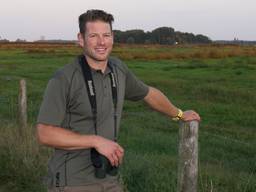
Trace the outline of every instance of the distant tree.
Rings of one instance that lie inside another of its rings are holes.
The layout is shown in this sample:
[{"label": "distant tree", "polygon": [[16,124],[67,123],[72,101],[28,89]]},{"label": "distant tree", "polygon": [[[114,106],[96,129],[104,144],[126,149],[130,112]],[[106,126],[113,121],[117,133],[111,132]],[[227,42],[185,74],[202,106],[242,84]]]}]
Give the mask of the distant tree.
[{"label": "distant tree", "polygon": [[19,38],[14,42],[26,42],[26,40],[24,39],[19,39]]},{"label": "distant tree", "polygon": [[2,39],[1,35],[0,37],[0,43],[6,43],[10,41],[6,39]]},{"label": "distant tree", "polygon": [[186,44],[199,43],[210,43],[211,41],[208,37],[200,34],[198,35],[194,35],[193,33],[189,33],[185,32],[185,33],[177,31],[176,33],[173,28],[169,27],[160,27],[155,29],[151,32],[143,32],[145,31],[139,29],[123,31],[118,30],[114,30],[114,34],[115,42],[120,43],[126,43],[147,44],[151,43],[160,44],[167,44],[171,45],[179,43],[179,44],[188,43]]},{"label": "distant tree", "polygon": [[133,37],[134,41],[134,43],[136,43],[141,44],[145,42],[145,34],[143,30],[139,30],[135,29],[137,30],[129,30],[125,32],[126,41],[129,39],[127,38]]},{"label": "distant tree", "polygon": [[196,41],[199,43],[210,43],[211,41],[208,37],[200,34],[198,35],[196,35]]},{"label": "distant tree", "polygon": [[175,31],[175,41],[182,44],[183,42],[184,44],[184,41],[182,37],[182,32],[177,31],[176,33]]},{"label": "distant tree", "polygon": [[152,43],[150,39],[146,39],[145,42],[145,44],[151,44]]},{"label": "distant tree", "polygon": [[114,41],[120,43],[124,43],[124,40],[122,39],[123,37],[123,32],[119,30],[115,30],[113,31],[114,35]]},{"label": "distant tree", "polygon": [[128,40],[127,38],[126,43],[130,44],[134,44],[135,43],[135,39],[132,37],[128,37]]},{"label": "distant tree", "polygon": [[159,28],[158,28],[152,31],[152,36],[151,40],[153,40],[153,42],[160,44],[173,44],[175,41],[175,32],[173,28],[167,27],[161,27]]}]

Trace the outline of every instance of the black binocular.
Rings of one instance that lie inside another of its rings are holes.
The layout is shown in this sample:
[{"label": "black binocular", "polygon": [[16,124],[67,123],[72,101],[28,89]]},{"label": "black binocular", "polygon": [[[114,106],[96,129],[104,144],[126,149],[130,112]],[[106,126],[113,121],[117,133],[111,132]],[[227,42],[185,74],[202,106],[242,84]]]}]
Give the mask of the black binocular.
[{"label": "black binocular", "polygon": [[118,167],[114,166],[112,166],[108,159],[104,156],[99,153],[98,152],[96,149],[92,148],[91,151],[91,160],[95,169],[95,177],[101,179],[106,177],[106,174],[108,174],[112,176],[116,176],[118,172]]}]

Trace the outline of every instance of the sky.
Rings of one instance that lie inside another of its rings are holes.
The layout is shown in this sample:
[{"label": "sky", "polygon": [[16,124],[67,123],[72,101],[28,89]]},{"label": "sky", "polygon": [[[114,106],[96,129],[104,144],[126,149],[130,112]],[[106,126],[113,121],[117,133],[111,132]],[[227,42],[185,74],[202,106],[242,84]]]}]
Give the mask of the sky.
[{"label": "sky", "polygon": [[124,0],[126,1],[118,0],[0,0],[0,38],[14,41],[19,38],[31,41],[38,40],[43,37],[46,39],[54,39],[75,40],[78,32],[78,16],[90,9],[102,9],[114,15],[115,20],[113,26],[114,29],[122,30],[141,29],[145,31],[151,31],[156,28],[165,26],[174,28],[177,31],[187,32],[206,35],[213,40],[232,40],[237,37],[240,40],[256,40],[256,0]]}]

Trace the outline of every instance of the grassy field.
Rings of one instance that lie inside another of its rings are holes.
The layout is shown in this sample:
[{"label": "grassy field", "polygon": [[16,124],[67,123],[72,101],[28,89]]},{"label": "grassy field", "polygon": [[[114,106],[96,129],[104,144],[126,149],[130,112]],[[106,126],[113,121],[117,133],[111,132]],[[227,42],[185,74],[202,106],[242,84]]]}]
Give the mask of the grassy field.
[{"label": "grassy field", "polygon": [[[202,118],[199,134],[199,192],[256,192],[256,67],[256,47],[238,46],[163,46],[134,46],[116,45],[112,54],[121,58],[137,76],[148,84],[161,90],[178,106],[183,109],[193,109],[199,112]],[[0,191],[26,192],[45,191],[42,181],[46,172],[46,164],[51,150],[36,143],[34,125],[44,89],[48,80],[56,69],[71,61],[75,55],[80,54],[80,49],[74,45],[34,44],[0,44],[0,174]],[[130,192],[163,192],[176,191],[177,170],[178,124],[151,110],[141,102],[137,103],[125,102],[119,141],[125,148],[125,160],[121,171],[124,182]],[[21,78],[26,78],[28,86],[28,114],[30,126],[24,131],[23,137],[18,136],[16,121],[18,82]]]}]

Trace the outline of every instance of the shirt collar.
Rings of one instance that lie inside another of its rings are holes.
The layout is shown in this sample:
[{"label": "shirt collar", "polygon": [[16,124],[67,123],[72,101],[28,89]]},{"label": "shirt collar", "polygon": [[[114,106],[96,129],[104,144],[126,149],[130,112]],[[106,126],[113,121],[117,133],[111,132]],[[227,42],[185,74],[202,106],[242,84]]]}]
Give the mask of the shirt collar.
[{"label": "shirt collar", "polygon": [[[109,59],[108,62],[105,72],[104,71],[103,75],[108,75],[111,71],[110,66],[113,67],[113,65]],[[76,62],[78,67],[81,72],[82,72],[82,70],[79,63],[79,60],[82,55],[80,55],[75,59],[75,63]],[[92,68],[91,67],[91,71],[93,75],[97,73],[101,73],[102,74],[100,70],[96,70]]]},{"label": "shirt collar", "polygon": [[91,68],[91,72],[92,74],[101,73],[101,74],[106,75],[110,73],[111,71],[109,67],[109,63],[108,63],[106,68],[103,74],[101,71],[102,70],[98,70]]}]

